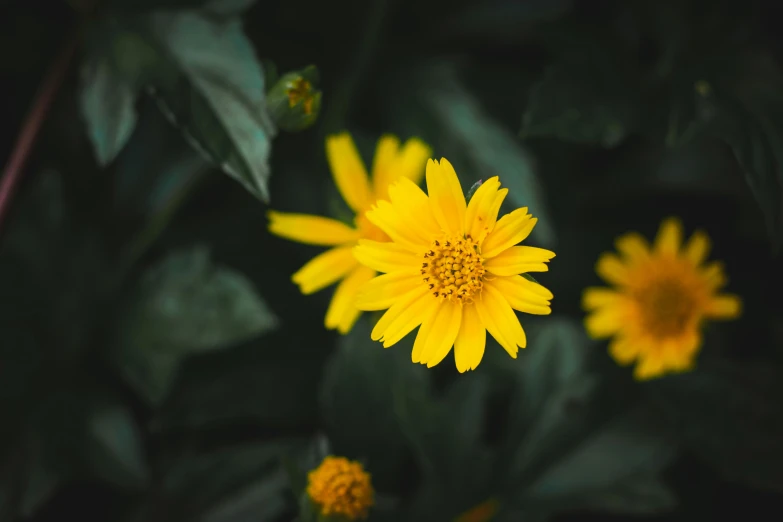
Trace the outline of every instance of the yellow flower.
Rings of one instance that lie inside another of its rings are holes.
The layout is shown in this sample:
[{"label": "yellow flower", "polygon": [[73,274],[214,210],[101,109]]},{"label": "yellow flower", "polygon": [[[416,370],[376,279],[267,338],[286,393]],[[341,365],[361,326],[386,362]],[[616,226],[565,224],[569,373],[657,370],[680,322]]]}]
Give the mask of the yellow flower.
[{"label": "yellow flower", "polygon": [[583,308],[591,313],[585,319],[586,329],[592,338],[613,338],[609,346],[610,355],[620,364],[627,365],[636,361],[634,376],[639,380],[654,378],[670,372],[680,372],[692,369],[702,341],[700,331],[703,321],[709,319],[734,319],[741,313],[741,301],[737,296],[717,293],[727,282],[721,264],[715,261],[704,264],[709,252],[709,239],[705,233],[696,231],[683,246],[682,222],[675,218],[668,218],[662,223],[652,249],[639,233],[629,233],[617,239],[616,246],[622,257],[609,253],[603,254],[596,266],[597,274],[617,288],[586,288],[583,297]]},{"label": "yellow flower", "polygon": [[365,519],[374,501],[374,492],[372,487],[370,475],[366,473],[360,463],[341,457],[327,456],[318,468],[309,472],[308,479],[307,493],[311,500],[319,507],[321,516],[339,516],[349,520]]},{"label": "yellow flower", "polygon": [[404,178],[389,186],[389,201],[381,200],[365,215],[393,240],[385,243],[363,238],[354,250],[356,258],[366,266],[385,273],[366,284],[358,296],[357,306],[363,310],[387,310],[374,327],[371,338],[382,341],[384,347],[392,346],[421,324],[412,350],[412,360],[431,367],[442,361],[454,346],[456,365],[460,372],[477,368],[483,356],[487,331],[515,358],[519,347],[526,347],[526,337],[514,310],[543,315],[550,314],[550,291],[518,274],[549,270],[546,264],[555,254],[547,250],[528,246],[515,246],[529,235],[537,221],[522,207],[497,220],[497,214],[508,190],[500,188],[498,177],[490,178],[479,187],[467,205],[454,168],[445,158],[438,163],[429,159],[426,170],[428,196],[415,184]]},{"label": "yellow flower", "polygon": [[454,522],[490,522],[497,513],[499,506],[498,500],[490,498],[457,517]]},{"label": "yellow flower", "polygon": [[413,137],[401,146],[397,137],[387,135],[378,140],[372,169],[372,181],[368,178],[364,165],[351,137],[348,133],[328,137],[326,141],[327,158],[336,184],[343,198],[356,215],[353,227],[336,220],[312,215],[268,212],[269,228],[272,233],[301,243],[334,247],[312,259],[291,277],[303,294],[311,294],[341,280],[333,296],[325,318],[325,328],[338,330],[342,334],[349,332],[361,313],[354,303],[358,288],[377,274],[373,269],[360,265],[353,255],[352,249],[360,238],[370,238],[380,242],[389,241],[388,237],[364,217],[364,213],[378,200],[388,198],[388,185],[401,176],[417,184],[421,180],[425,162],[430,153],[429,147]]}]

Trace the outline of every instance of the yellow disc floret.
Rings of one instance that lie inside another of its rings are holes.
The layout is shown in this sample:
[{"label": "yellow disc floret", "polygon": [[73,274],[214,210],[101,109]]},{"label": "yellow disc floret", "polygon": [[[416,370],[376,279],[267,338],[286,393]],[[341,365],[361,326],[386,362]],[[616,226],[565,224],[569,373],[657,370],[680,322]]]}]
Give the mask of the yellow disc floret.
[{"label": "yellow disc floret", "polygon": [[453,236],[434,241],[428,251],[424,253],[424,259],[421,269],[424,283],[429,287],[434,297],[459,302],[470,302],[474,295],[480,293],[483,286],[485,271],[477,243],[469,236]]},{"label": "yellow disc floret", "polygon": [[323,516],[338,515],[350,520],[365,519],[374,501],[374,492],[372,487],[370,475],[364,471],[363,466],[359,463],[342,457],[328,456],[323,461],[319,467],[309,472],[308,479],[307,493],[314,503],[318,505]]}]

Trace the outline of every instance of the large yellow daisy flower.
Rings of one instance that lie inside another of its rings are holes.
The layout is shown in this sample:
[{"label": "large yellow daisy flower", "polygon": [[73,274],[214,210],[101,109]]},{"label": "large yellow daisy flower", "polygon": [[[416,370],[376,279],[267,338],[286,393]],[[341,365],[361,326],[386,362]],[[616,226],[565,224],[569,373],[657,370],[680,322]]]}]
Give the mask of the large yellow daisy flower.
[{"label": "large yellow daisy flower", "polygon": [[737,296],[717,293],[727,282],[722,266],[718,261],[704,264],[709,252],[709,239],[704,232],[695,232],[683,247],[682,223],[677,219],[669,218],[662,223],[652,249],[639,233],[629,233],[617,239],[616,246],[622,257],[609,253],[603,254],[596,265],[597,274],[616,288],[586,288],[583,297],[583,307],[590,313],[585,320],[586,329],[592,338],[613,338],[609,346],[610,355],[620,364],[628,365],[636,361],[634,376],[640,380],[650,379],[671,372],[680,372],[692,369],[702,341],[700,330],[703,322],[708,319],[734,319],[741,313],[741,301]]},{"label": "large yellow daisy flower", "polygon": [[268,212],[269,230],[276,235],[302,243],[334,247],[312,259],[291,277],[303,294],[311,294],[341,280],[333,296],[325,318],[325,328],[335,329],[344,334],[350,331],[361,312],[354,304],[356,293],[360,286],[374,277],[377,273],[371,268],[360,265],[353,255],[352,249],[360,238],[368,238],[380,242],[389,241],[389,237],[364,217],[364,213],[377,201],[387,198],[389,184],[402,176],[414,184],[420,182],[426,161],[432,150],[417,138],[408,139],[401,147],[398,138],[390,135],[382,136],[377,144],[372,169],[372,180],[368,177],[362,160],[350,135],[344,133],[326,138],[326,153],[334,180],[344,200],[356,215],[353,227],[337,220],[311,215]]},{"label": "large yellow daisy flower", "polygon": [[389,187],[389,201],[379,201],[366,214],[367,218],[391,238],[391,243],[362,239],[354,250],[356,258],[366,266],[385,273],[363,286],[356,305],[363,310],[387,310],[374,327],[371,337],[389,348],[421,324],[413,347],[412,360],[432,367],[442,361],[454,346],[456,365],[460,372],[476,368],[484,355],[487,329],[514,359],[519,347],[526,347],[526,337],[514,310],[543,315],[549,314],[552,295],[546,288],[523,277],[521,273],[548,271],[546,263],[556,254],[547,250],[526,246],[515,246],[529,235],[537,221],[522,207],[497,220],[497,215],[508,190],[500,188],[498,177],[492,177],[480,186],[467,204],[454,168],[446,159],[439,163],[429,159],[426,169],[427,195],[410,180],[402,178]]}]

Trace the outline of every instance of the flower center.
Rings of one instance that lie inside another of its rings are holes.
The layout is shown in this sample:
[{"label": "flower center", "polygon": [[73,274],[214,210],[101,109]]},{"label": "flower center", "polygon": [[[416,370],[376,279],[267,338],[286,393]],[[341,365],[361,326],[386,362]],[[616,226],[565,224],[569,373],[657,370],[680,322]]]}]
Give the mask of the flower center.
[{"label": "flower center", "polygon": [[460,302],[469,302],[476,293],[480,293],[483,285],[485,271],[477,243],[470,237],[448,236],[432,242],[430,250],[425,253],[421,271],[424,283],[429,287],[435,297]]},{"label": "flower center", "polygon": [[675,336],[682,334],[693,318],[694,314],[695,303],[689,291],[679,281],[659,281],[652,284],[639,293],[636,298],[640,305],[643,324],[649,333],[658,338]]}]

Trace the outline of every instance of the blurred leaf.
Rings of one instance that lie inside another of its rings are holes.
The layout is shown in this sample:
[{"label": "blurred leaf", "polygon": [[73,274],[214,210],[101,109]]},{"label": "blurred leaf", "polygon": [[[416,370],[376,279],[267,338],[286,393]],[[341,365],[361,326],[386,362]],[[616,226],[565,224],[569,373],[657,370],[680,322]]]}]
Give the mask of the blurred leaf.
[{"label": "blurred leaf", "polygon": [[591,402],[594,398],[598,384],[598,377],[587,368],[588,351],[590,344],[579,324],[571,319],[551,317],[536,331],[531,332],[530,350],[524,353],[517,381],[517,391],[512,400],[507,439],[510,452],[509,460],[510,472],[515,481],[523,480],[560,455],[563,449],[587,431],[594,416]]},{"label": "blurred leaf", "polygon": [[634,91],[622,84],[621,75],[608,60],[598,60],[592,56],[554,64],[547,69],[540,81],[532,87],[523,120],[521,134],[522,138],[539,137],[551,137],[570,142],[596,144],[609,148],[617,146],[636,125],[638,103],[629,96]]},{"label": "blurred leaf", "polygon": [[638,408],[614,420],[591,436],[583,440],[529,486],[527,494],[539,500],[585,496],[589,498],[591,493],[626,485],[626,481],[641,474],[656,473],[669,464],[674,452],[674,445],[650,413]]},{"label": "blurred leaf", "polygon": [[209,0],[203,7],[206,13],[221,16],[228,16],[240,14],[254,5],[259,0]]},{"label": "blurred leaf", "polygon": [[76,390],[59,391],[45,399],[36,410],[33,424],[44,454],[43,466],[60,477],[71,478],[95,477],[125,489],[138,490],[146,486],[149,477],[149,473],[140,432],[129,410],[113,396],[108,394],[103,389],[91,387],[81,387]]},{"label": "blurred leaf", "polygon": [[437,157],[444,156],[455,165],[464,189],[470,187],[479,179],[483,180],[498,175],[502,184],[509,189],[508,200],[516,207],[527,207],[539,220],[533,232],[535,239],[545,246],[552,246],[556,240],[553,224],[538,181],[532,159],[520,145],[514,135],[486,114],[478,102],[463,86],[453,66],[448,63],[422,65],[411,71],[399,72],[400,76],[406,78],[406,85],[414,85],[416,89],[412,104],[408,97],[397,92],[396,97],[407,102],[400,107],[390,102],[389,107],[392,117],[412,135],[416,135],[433,144]]},{"label": "blurred leaf", "polygon": [[126,81],[114,68],[108,56],[92,56],[84,66],[80,98],[82,114],[86,122],[89,136],[92,142],[99,165],[105,166],[111,162],[125,145],[130,137],[136,124],[135,102],[137,94],[135,86]]},{"label": "blurred leaf", "polygon": [[249,423],[274,426],[278,429],[298,427],[309,424],[316,413],[315,398],[321,366],[301,359],[301,355],[273,349],[278,342],[273,335],[265,339],[265,346],[252,346],[245,350],[234,350],[192,358],[181,368],[176,386],[152,422],[152,428],[156,430],[204,429],[240,423]]},{"label": "blurred leaf", "polygon": [[130,301],[127,311],[116,332],[115,359],[128,382],[151,403],[158,403],[166,396],[180,359],[189,354],[218,349],[253,338],[275,328],[278,321],[260,297],[256,293],[248,279],[233,270],[214,266],[205,247],[197,247],[171,254],[144,275]]},{"label": "blurred leaf", "polygon": [[149,220],[161,216],[184,191],[202,176],[208,162],[188,144],[180,133],[168,123],[154,104],[146,104],[141,107],[137,131],[117,159],[114,169],[115,207],[118,214]]},{"label": "blurred leaf", "polygon": [[244,34],[240,19],[230,19],[220,22],[208,19],[194,12],[160,13],[151,16],[149,28],[165,49],[166,63],[155,86],[163,112],[186,133],[196,147],[216,164],[253,194],[266,202],[269,197],[267,183],[269,172],[268,161],[275,129],[266,108],[263,70],[250,42]]},{"label": "blurred leaf", "polygon": [[783,408],[779,399],[783,394],[783,369],[774,365],[739,365],[735,362],[703,361],[698,371],[691,374],[671,376],[645,385],[651,400],[668,414],[686,446],[730,479],[783,492],[783,469],[779,464],[783,459]]},{"label": "blurred leaf", "polygon": [[108,404],[98,402],[89,418],[89,429],[86,443],[89,445],[92,465],[98,475],[111,482],[119,484],[142,485],[147,481],[148,474],[139,431],[129,410],[118,403]]},{"label": "blurred leaf", "polygon": [[349,334],[340,338],[338,348],[326,368],[322,383],[320,402],[330,441],[337,452],[366,461],[366,465],[380,476],[389,476],[400,472],[401,460],[406,444],[395,404],[398,396],[424,396],[429,385],[429,377],[426,370],[410,361],[411,342],[403,340],[392,348],[384,350],[380,344],[371,340],[367,317],[362,317]]},{"label": "blurred leaf", "polygon": [[525,33],[524,29],[533,24],[560,16],[572,8],[574,0],[527,0],[523,2],[516,2],[512,0],[491,0],[480,2],[476,2],[462,9],[455,9],[454,14],[444,20],[440,25],[446,34],[458,36],[474,36],[502,43],[519,40]]},{"label": "blurred leaf", "polygon": [[626,479],[615,487],[601,492],[591,493],[582,505],[583,507],[611,513],[639,515],[652,515],[672,510],[677,506],[677,499],[673,491],[658,478],[646,475]]},{"label": "blurred leaf", "polygon": [[250,520],[274,520],[285,508],[286,481],[280,465],[280,460],[284,455],[302,450],[301,441],[281,440],[243,445],[184,458],[169,469],[165,475],[162,492],[176,510],[181,510],[185,520],[225,522]]},{"label": "blurred leaf", "polygon": [[722,60],[710,91],[714,88],[714,95],[704,92],[705,103],[710,103],[712,124],[710,131],[728,143],[745,174],[746,180],[765,216],[768,231],[775,249],[779,248],[783,234],[783,106],[779,94],[783,88],[783,74],[774,57],[762,51],[741,52]]}]

